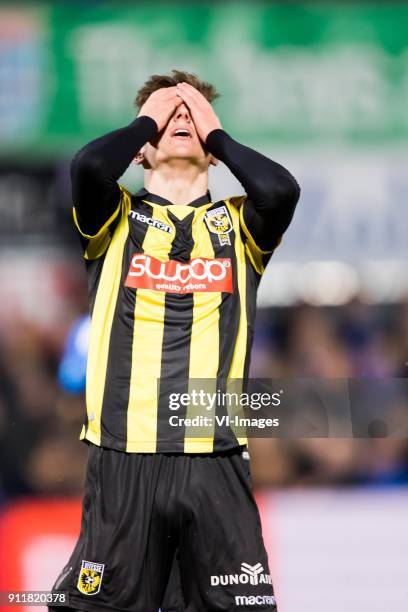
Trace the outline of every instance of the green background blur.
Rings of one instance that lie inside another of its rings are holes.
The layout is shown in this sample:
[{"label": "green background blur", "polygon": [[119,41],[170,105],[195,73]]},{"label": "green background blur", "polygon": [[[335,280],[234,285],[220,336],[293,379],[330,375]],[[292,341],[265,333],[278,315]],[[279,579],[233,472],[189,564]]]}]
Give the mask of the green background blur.
[{"label": "green background blur", "polygon": [[0,8],[3,38],[0,81],[2,85],[0,131],[2,154],[49,155],[71,151],[93,137],[127,122],[133,117],[132,101],[138,88],[149,75],[175,68],[190,70],[215,83],[223,96],[216,104],[226,128],[239,137],[261,145],[270,141],[314,143],[321,142],[385,143],[408,139],[408,107],[406,100],[408,89],[408,5],[404,3],[219,3],[177,3],[141,2],[133,4],[50,3]]}]

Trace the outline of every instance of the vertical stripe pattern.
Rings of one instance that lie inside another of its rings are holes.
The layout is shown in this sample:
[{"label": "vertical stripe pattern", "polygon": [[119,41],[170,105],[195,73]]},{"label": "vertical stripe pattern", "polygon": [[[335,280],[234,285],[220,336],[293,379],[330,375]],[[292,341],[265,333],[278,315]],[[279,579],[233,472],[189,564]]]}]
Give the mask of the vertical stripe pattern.
[{"label": "vertical stripe pattern", "polygon": [[[132,353],[134,322],[135,299],[137,294],[137,290],[133,290],[125,286],[123,281],[126,277],[128,269],[128,264],[135,250],[142,251],[139,245],[143,245],[148,227],[140,224],[133,227],[126,240],[121,273],[122,282],[118,292],[113,322],[110,337],[109,351],[101,420],[101,445],[106,446],[113,437],[117,443],[116,449],[125,451],[127,447],[127,431],[128,409],[132,361],[130,357]],[[152,208],[150,205],[145,212],[147,217],[152,217]],[[128,217],[127,224],[131,223]]]},{"label": "vertical stripe pattern", "polygon": [[115,231],[104,259],[93,309],[87,367],[87,384],[86,391],[87,417],[88,421],[85,429],[81,433],[81,438],[85,437],[95,444],[101,444],[101,418],[104,392],[107,373],[110,338],[122,273],[122,265],[124,249],[128,233],[127,215],[131,205],[130,198],[126,193],[122,193],[121,200],[121,219]]},{"label": "vertical stripe pattern", "polygon": [[[190,346],[189,381],[189,393],[204,387],[205,392],[212,393],[216,392],[217,375],[219,364],[219,346],[220,342],[219,331],[219,309],[222,299],[222,293],[213,294],[202,292],[193,293],[194,307]],[[198,416],[208,416],[213,418],[208,425],[203,425],[198,429],[194,426],[187,427],[185,431],[184,452],[212,452],[214,448],[214,414],[200,406],[194,406],[190,404],[187,408],[186,417],[192,419]],[[196,213],[193,225],[193,233],[194,247],[190,257],[201,257],[213,259],[215,255],[211,234],[203,229],[206,209],[202,209]]]},{"label": "vertical stripe pattern", "polygon": [[[166,292],[154,291],[138,288],[135,301],[133,343],[131,357],[131,378],[127,418],[128,422],[128,431],[127,452],[157,452],[157,418],[158,396],[158,380],[161,374],[162,350],[164,328],[165,306]],[[175,229],[172,225],[172,234],[161,232],[158,239],[158,229],[148,226],[142,246],[143,251],[165,261],[171,246],[171,242],[174,237]],[[153,206],[153,216],[157,219],[171,225],[163,209],[159,207]],[[150,204],[142,203],[142,210],[145,214]]]},{"label": "vertical stripe pattern", "polygon": [[[160,380],[160,388],[158,408],[157,452],[168,452],[175,449],[182,451],[184,444],[184,427],[172,427],[169,422],[170,413],[169,408],[169,396],[171,392],[184,393],[188,391],[190,349],[191,331],[193,319],[193,293],[182,295],[167,293],[165,299],[165,307]],[[168,257],[169,260],[174,260],[185,263],[189,261],[194,244],[192,236],[192,224],[194,216],[194,210],[182,219],[178,219],[170,210],[168,215],[175,228],[175,234]],[[185,408],[180,408],[178,412],[180,417],[185,416]]]}]

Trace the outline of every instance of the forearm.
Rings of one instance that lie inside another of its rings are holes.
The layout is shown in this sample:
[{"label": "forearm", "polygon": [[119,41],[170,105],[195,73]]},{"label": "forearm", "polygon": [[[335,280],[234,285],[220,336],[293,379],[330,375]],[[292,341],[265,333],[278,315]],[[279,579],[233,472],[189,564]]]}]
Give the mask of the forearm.
[{"label": "forearm", "polygon": [[71,165],[72,196],[77,215],[82,231],[90,235],[95,234],[98,230],[114,212],[118,205],[120,197],[120,191],[117,181],[127,168],[141,147],[157,134],[157,126],[154,120],[149,117],[143,116],[135,120],[127,126],[111,132],[89,143],[78,152],[73,159]]},{"label": "forearm", "polygon": [[211,131],[207,138],[206,144],[209,151],[227,166],[242,185],[248,197],[244,210],[245,222],[256,242],[263,249],[273,248],[279,238],[287,228],[292,218],[300,193],[299,187],[295,179],[284,167],[261,154],[239,143],[230,137],[225,131],[218,129]]}]

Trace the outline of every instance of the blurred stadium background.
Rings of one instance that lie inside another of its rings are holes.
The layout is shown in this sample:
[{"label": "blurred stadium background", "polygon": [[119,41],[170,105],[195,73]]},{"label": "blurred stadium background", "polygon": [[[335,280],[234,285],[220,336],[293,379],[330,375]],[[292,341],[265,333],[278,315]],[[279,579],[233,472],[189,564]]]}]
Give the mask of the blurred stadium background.
[{"label": "blurred stadium background", "polygon": [[[148,75],[176,68],[188,69],[215,83],[223,95],[215,104],[224,126],[235,137],[288,166],[302,185],[302,197],[292,225],[271,263],[261,285],[252,374],[265,377],[406,377],[408,340],[408,210],[408,6],[406,2],[305,2],[301,3],[171,2],[93,2],[0,4],[0,281],[0,590],[48,589],[68,557],[79,529],[80,504],[87,448],[78,439],[84,408],[81,381],[72,377],[72,361],[60,367],[69,330],[87,311],[86,281],[70,211],[69,163],[73,153],[92,138],[132,121],[134,93]],[[405,612],[408,608],[408,436],[396,435],[387,438],[252,440],[253,472],[281,612],[384,612]],[[224,167],[212,169],[211,188],[215,196],[238,194],[243,190]],[[141,185],[141,170],[129,169],[122,181],[132,189]],[[70,344],[86,351],[86,327]]]}]

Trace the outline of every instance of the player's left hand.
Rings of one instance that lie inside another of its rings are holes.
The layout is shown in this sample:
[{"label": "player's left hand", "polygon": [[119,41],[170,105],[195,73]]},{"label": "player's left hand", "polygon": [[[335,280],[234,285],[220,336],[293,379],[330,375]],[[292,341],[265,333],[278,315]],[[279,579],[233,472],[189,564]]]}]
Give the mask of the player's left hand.
[{"label": "player's left hand", "polygon": [[211,104],[207,100],[196,88],[187,83],[183,82],[176,85],[178,95],[179,95],[188,107],[197,132],[200,139],[205,143],[209,133],[215,129],[222,129],[221,123],[218,117],[214,111]]}]

